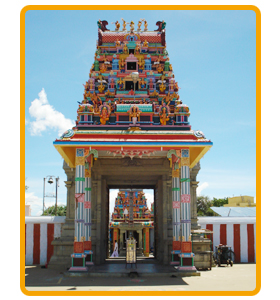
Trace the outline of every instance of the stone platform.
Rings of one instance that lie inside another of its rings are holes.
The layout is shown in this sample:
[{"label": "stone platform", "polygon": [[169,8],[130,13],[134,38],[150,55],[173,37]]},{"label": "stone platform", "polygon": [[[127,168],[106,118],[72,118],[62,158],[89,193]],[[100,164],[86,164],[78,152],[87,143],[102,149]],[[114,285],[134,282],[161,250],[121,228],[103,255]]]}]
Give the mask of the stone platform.
[{"label": "stone platform", "polygon": [[71,271],[64,272],[64,276],[69,277],[141,277],[148,277],[146,276],[155,277],[174,276],[179,277],[200,276],[200,272],[191,270],[184,270],[180,271],[176,270],[173,266],[169,266],[163,265],[156,263],[150,263],[150,261],[142,260],[146,262],[137,261],[137,265],[133,264],[128,264],[127,267],[124,259],[120,258],[117,262],[108,262],[108,261],[104,264],[96,266],[89,266],[87,272]]}]

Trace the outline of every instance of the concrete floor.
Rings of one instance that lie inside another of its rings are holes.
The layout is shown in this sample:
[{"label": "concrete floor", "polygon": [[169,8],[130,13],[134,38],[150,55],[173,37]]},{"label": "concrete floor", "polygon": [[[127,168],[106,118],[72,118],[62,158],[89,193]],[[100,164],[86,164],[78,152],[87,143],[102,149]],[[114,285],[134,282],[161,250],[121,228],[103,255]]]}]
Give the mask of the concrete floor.
[{"label": "concrete floor", "polygon": [[25,267],[25,283],[27,291],[253,291],[256,287],[256,264],[236,264],[231,267],[224,266],[220,267],[215,267],[210,271],[201,271],[200,276],[188,277],[174,277],[174,275],[170,275],[155,277],[148,276],[130,277],[86,277],[66,277],[63,272],[59,272],[48,269],[43,269],[38,266]]}]

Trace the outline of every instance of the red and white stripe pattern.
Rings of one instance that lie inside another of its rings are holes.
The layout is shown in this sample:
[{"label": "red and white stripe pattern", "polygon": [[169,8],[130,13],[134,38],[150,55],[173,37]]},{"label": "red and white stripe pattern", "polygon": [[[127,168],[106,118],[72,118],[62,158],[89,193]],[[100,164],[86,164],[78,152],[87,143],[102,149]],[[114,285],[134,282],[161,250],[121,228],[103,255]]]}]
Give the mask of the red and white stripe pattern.
[{"label": "red and white stripe pattern", "polygon": [[42,217],[25,217],[25,265],[44,265],[48,263],[50,259],[53,254],[53,247],[51,244],[54,239],[61,236],[61,229],[62,225],[65,221],[65,217],[40,216]]},{"label": "red and white stripe pattern", "polygon": [[235,262],[238,263],[240,262],[245,263],[252,263],[256,262],[256,217],[198,217],[198,224],[201,225],[201,228],[205,228],[213,231],[213,235],[212,239],[213,245],[213,249],[215,252],[215,246],[218,246],[220,244],[231,246],[235,254]]}]

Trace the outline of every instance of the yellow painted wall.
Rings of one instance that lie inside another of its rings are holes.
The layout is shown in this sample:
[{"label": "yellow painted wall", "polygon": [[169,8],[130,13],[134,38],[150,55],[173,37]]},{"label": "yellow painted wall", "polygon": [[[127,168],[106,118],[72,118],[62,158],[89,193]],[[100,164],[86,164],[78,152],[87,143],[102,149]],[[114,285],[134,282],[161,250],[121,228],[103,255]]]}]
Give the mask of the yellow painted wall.
[{"label": "yellow painted wall", "polygon": [[254,203],[254,197],[248,196],[238,196],[234,197],[228,198],[228,204],[225,204],[224,207],[234,207],[238,206],[243,207],[255,207],[256,205],[256,203]]}]

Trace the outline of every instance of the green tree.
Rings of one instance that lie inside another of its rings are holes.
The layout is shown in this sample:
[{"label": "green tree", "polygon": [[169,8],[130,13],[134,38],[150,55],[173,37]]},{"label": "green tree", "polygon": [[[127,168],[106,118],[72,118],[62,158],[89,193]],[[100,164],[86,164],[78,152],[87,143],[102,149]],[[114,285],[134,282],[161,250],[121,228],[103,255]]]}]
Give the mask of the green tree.
[{"label": "green tree", "polygon": [[57,206],[57,212],[55,215],[55,205],[52,206],[47,208],[42,215],[47,216],[51,215],[52,216],[56,216],[54,215],[61,216],[66,216],[66,214],[67,206],[63,205],[59,206]]},{"label": "green tree", "polygon": [[212,202],[209,198],[208,196],[200,196],[198,197],[197,198],[197,212],[198,216],[213,216],[214,214],[210,207],[212,206]]},{"label": "green tree", "polygon": [[223,204],[228,204],[228,197],[222,198],[219,199],[214,197],[212,201],[212,205],[211,206],[219,207],[225,205]]}]

